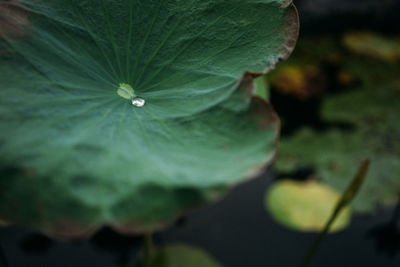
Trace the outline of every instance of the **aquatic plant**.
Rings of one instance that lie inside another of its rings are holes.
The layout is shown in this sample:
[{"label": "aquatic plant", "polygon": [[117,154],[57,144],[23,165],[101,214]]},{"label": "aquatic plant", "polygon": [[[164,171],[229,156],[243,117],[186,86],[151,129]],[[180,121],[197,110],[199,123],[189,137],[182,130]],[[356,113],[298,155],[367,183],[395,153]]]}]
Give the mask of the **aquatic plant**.
[{"label": "aquatic plant", "polygon": [[43,0],[0,1],[1,10],[17,13],[13,20],[2,18],[0,37],[0,117],[0,162],[2,177],[0,181],[0,216],[2,220],[30,227],[46,233],[70,237],[85,235],[106,224],[122,232],[140,232],[159,229],[189,208],[217,199],[234,184],[261,171],[272,159],[275,154],[279,127],[278,119],[272,107],[262,99],[253,96],[253,78],[272,69],[277,62],[287,57],[295,46],[298,30],[298,18],[294,6],[287,0],[202,0],[118,0],[85,1]]}]

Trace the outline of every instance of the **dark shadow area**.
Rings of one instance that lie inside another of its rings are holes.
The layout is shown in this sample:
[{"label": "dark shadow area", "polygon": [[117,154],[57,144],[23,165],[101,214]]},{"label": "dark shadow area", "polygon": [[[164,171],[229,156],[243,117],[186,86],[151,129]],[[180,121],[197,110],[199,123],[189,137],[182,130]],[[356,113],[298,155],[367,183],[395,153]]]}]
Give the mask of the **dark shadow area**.
[{"label": "dark shadow area", "polygon": [[367,29],[389,34],[398,33],[398,25],[400,25],[400,17],[397,15],[400,8],[400,2],[396,0],[338,0],[334,1],[330,0],[294,0],[301,16],[301,26],[302,33],[316,33],[325,34],[340,33],[351,30],[363,30]]},{"label": "dark shadow area", "polygon": [[132,259],[132,255],[133,251],[138,251],[142,244],[142,238],[139,236],[134,236],[122,235],[116,232],[108,227],[104,227],[93,236],[90,240],[91,244],[97,249],[107,251],[112,253],[116,255],[116,264],[124,264],[129,263]]},{"label": "dark shadow area", "polygon": [[52,245],[53,241],[49,238],[48,237],[41,234],[36,233],[32,233],[23,238],[20,242],[20,247],[23,251],[35,253],[46,252]]},{"label": "dark shadow area", "polygon": [[1,243],[0,246],[0,267],[9,267],[6,256],[5,255],[2,248]]},{"label": "dark shadow area", "polygon": [[[211,254],[225,267],[292,266],[298,266],[305,254],[309,244],[314,240],[315,234],[291,231],[275,223],[270,216],[264,209],[263,202],[265,191],[274,179],[270,172],[260,177],[237,187],[223,200],[190,213],[181,221],[165,231],[155,234],[154,239],[155,245],[167,244],[179,242],[202,248]],[[61,266],[85,267],[89,266],[109,267],[124,263],[135,261],[141,246],[141,236],[127,236],[121,235],[108,228],[104,228],[95,234],[90,240],[77,242],[53,241],[44,251],[28,252],[19,246],[21,240],[32,239],[32,233],[16,228],[6,228],[0,230],[0,239],[4,249],[4,254],[12,267]],[[355,217],[350,227],[343,231],[335,234],[329,235],[318,252],[312,267],[335,267],[374,266],[399,267],[400,254],[396,253],[391,256],[376,253],[376,241],[367,234],[370,229],[383,224],[393,218],[393,209],[380,210],[376,215]]]},{"label": "dark shadow area", "polygon": [[283,137],[290,136],[298,130],[304,127],[308,127],[320,132],[326,131],[332,129],[338,129],[344,131],[350,131],[354,129],[354,126],[350,123],[338,121],[333,121],[327,122],[322,119],[320,114],[322,98],[317,98],[301,99],[295,96],[283,94],[276,90],[271,90],[270,94],[270,98],[282,122],[281,136]]},{"label": "dark shadow area", "polygon": [[293,172],[283,173],[281,172],[278,174],[276,179],[290,179],[298,181],[304,181],[310,178],[314,173],[314,169],[311,167],[302,167],[304,168],[297,169],[297,170]]},{"label": "dark shadow area", "polygon": [[394,211],[391,220],[387,223],[374,227],[369,233],[369,235],[375,242],[377,250],[390,256],[390,257],[394,257],[400,253],[400,199]]}]

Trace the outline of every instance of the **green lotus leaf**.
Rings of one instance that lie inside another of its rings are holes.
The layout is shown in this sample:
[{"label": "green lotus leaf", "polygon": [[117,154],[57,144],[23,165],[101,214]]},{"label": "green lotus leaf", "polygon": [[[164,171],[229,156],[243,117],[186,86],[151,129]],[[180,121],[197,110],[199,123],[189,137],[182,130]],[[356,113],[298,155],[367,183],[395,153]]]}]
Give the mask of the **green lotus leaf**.
[{"label": "green lotus leaf", "polygon": [[[303,182],[290,180],[281,180],[272,185],[265,194],[265,206],[276,221],[285,226],[295,230],[309,232],[318,232],[323,230],[335,207],[340,198],[340,193],[329,186],[313,181],[307,181]],[[350,210],[347,206],[340,214],[333,224],[330,230],[332,232],[343,230],[349,224],[351,211]]]},{"label": "green lotus leaf", "polygon": [[159,0],[155,1],[109,0],[93,1],[34,0],[0,2],[1,8],[17,15],[0,23],[6,26],[0,33],[0,74],[0,130],[1,171],[0,188],[0,217],[11,222],[31,227],[47,233],[69,236],[80,236],[105,224],[125,232],[134,232],[158,229],[187,209],[214,199],[226,191],[228,187],[256,173],[273,158],[278,130],[278,119],[269,104],[260,99],[252,97],[254,77],[271,69],[278,61],[287,57],[295,45],[298,29],[298,20],[295,8],[290,2],[279,0],[223,0],[201,1]]}]

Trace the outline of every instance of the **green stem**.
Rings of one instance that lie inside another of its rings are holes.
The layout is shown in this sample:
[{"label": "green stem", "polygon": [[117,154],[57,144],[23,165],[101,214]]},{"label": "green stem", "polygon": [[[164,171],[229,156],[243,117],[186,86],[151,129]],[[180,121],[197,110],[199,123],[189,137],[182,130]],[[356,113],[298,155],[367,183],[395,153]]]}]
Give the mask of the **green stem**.
[{"label": "green stem", "polygon": [[328,233],[331,226],[341,211],[336,209],[329,219],[324,228],[318,235],[310,247],[304,260],[301,266],[302,267],[307,267],[310,265],[311,261],[316,253],[317,250],[321,243]]},{"label": "green stem", "polygon": [[344,193],[342,195],[339,201],[336,205],[334,210],[329,219],[325,225],[324,229],[320,232],[310,247],[305,258],[302,263],[300,267],[308,267],[316,252],[321,243],[328,233],[332,225],[343,209],[344,208],[349,205],[361,187],[366,177],[369,167],[370,161],[366,158],[360,165],[359,169]]},{"label": "green stem", "polygon": [[142,262],[141,266],[144,267],[150,267],[151,263],[151,258],[153,250],[152,237],[152,232],[149,232],[144,235],[143,243]]}]

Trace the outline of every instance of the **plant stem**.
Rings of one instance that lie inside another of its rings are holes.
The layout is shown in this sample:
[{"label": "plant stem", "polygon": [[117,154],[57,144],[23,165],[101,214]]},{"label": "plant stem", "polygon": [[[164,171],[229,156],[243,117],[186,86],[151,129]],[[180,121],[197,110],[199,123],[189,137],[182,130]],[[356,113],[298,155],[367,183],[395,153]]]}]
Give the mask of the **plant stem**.
[{"label": "plant stem", "polygon": [[317,250],[321,243],[328,233],[331,226],[344,208],[349,205],[361,187],[366,177],[369,167],[370,161],[367,159],[362,162],[357,172],[352,181],[345,191],[342,195],[339,201],[336,205],[334,210],[329,219],[325,225],[324,228],[318,235],[310,247],[305,258],[302,263],[300,267],[308,267]]},{"label": "plant stem", "polygon": [[310,247],[304,260],[301,266],[302,267],[307,267],[310,265],[311,261],[315,254],[318,248],[325,237],[328,233],[331,226],[339,214],[340,210],[335,210],[335,211],[331,216],[325,226],[323,230],[318,235]]},{"label": "plant stem", "polygon": [[152,239],[152,232],[148,232],[144,235],[143,244],[142,258],[142,262],[141,266],[144,267],[150,267],[151,261],[152,252],[153,248]]}]

